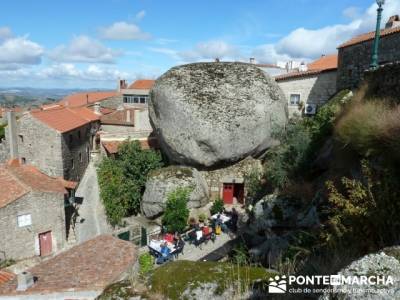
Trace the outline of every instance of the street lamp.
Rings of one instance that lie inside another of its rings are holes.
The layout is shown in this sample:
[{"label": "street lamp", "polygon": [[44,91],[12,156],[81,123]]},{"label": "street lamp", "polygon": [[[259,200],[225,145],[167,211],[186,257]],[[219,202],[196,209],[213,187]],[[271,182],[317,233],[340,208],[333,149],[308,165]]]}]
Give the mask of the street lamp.
[{"label": "street lamp", "polygon": [[379,65],[378,64],[378,51],[380,35],[380,27],[382,14],[383,8],[381,7],[385,4],[385,0],[376,0],[377,5],[378,3],[377,16],[377,21],[376,26],[375,37],[373,45],[371,61],[371,66],[370,64],[371,69],[377,69]]}]

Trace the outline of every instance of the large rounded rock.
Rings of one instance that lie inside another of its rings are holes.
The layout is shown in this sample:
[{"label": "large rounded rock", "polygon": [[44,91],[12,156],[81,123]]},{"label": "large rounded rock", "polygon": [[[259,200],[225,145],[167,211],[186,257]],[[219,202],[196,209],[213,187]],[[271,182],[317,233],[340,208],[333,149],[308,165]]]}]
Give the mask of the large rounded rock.
[{"label": "large rounded rock", "polygon": [[257,155],[275,143],[271,136],[271,132],[274,127],[283,126],[287,120],[287,104],[282,91],[275,81],[254,65],[242,63],[198,63],[185,65],[172,68],[158,79],[151,91],[149,106],[150,121],[160,141],[161,147],[171,161],[181,164],[199,167],[215,167],[220,165],[233,163],[251,155]]},{"label": "large rounded rock", "polygon": [[209,193],[207,183],[200,173],[195,168],[171,166],[154,171],[149,175],[149,179],[147,180],[145,190],[141,204],[141,209],[144,215],[149,218],[153,218],[158,216],[164,212],[167,200],[168,193],[173,191],[180,187],[189,187],[193,188],[188,203],[188,208],[198,208],[206,205],[209,201]]}]

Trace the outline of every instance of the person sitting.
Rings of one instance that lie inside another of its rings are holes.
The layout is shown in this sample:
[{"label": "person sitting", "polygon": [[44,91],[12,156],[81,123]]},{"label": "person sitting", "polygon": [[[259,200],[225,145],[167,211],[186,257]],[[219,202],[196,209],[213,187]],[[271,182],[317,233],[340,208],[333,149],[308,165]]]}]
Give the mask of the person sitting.
[{"label": "person sitting", "polygon": [[196,235],[195,246],[200,246],[203,241],[203,232],[201,229],[196,231],[195,232]]},{"label": "person sitting", "polygon": [[161,249],[160,250],[161,256],[157,258],[157,264],[161,264],[167,261],[171,260],[171,251],[167,245],[167,243],[166,242],[161,245]]},{"label": "person sitting", "polygon": [[175,242],[175,244],[174,244],[176,249],[175,254],[174,254],[176,258],[177,258],[179,254],[183,254],[183,251],[185,243],[182,238],[180,234],[177,234]]}]

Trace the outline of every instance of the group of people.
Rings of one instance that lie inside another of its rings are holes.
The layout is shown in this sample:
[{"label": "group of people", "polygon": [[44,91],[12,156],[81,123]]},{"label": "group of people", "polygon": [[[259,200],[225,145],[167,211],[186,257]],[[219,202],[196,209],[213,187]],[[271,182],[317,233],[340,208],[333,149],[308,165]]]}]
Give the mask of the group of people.
[{"label": "group of people", "polygon": [[[203,219],[201,223],[192,218],[189,222],[190,229],[185,236],[186,241],[200,247],[202,243],[210,240],[214,242],[217,236],[223,232],[227,233],[228,231],[236,232],[239,215],[235,208],[232,208],[232,211],[225,211],[216,215],[212,218],[210,223]],[[178,255],[183,253],[185,242],[181,235],[177,232],[173,235],[168,233],[163,236],[163,240],[156,261],[158,265],[178,257]]]},{"label": "group of people", "polygon": [[[179,254],[183,253],[183,251],[185,243],[182,238],[180,234],[176,232],[171,239],[170,235],[166,235],[164,239],[165,241],[161,244],[160,255],[157,257],[156,262],[157,264],[161,264],[167,261],[173,260],[173,258],[177,258]],[[167,243],[171,243],[173,247],[173,252],[171,249]]]}]

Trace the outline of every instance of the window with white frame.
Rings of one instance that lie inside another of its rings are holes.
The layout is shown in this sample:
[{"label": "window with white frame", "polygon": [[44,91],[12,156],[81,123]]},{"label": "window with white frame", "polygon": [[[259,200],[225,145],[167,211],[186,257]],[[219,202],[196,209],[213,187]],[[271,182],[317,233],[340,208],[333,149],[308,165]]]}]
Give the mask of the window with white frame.
[{"label": "window with white frame", "polygon": [[126,103],[132,103],[136,104],[140,103],[141,104],[146,104],[148,101],[148,96],[146,95],[124,95],[123,98],[123,102]]},{"label": "window with white frame", "polygon": [[23,227],[32,225],[31,214],[23,214],[25,215],[21,215],[17,216],[18,227]]},{"label": "window with white frame", "polygon": [[294,105],[293,106],[301,104],[300,103],[300,94],[290,94],[290,105]]}]

